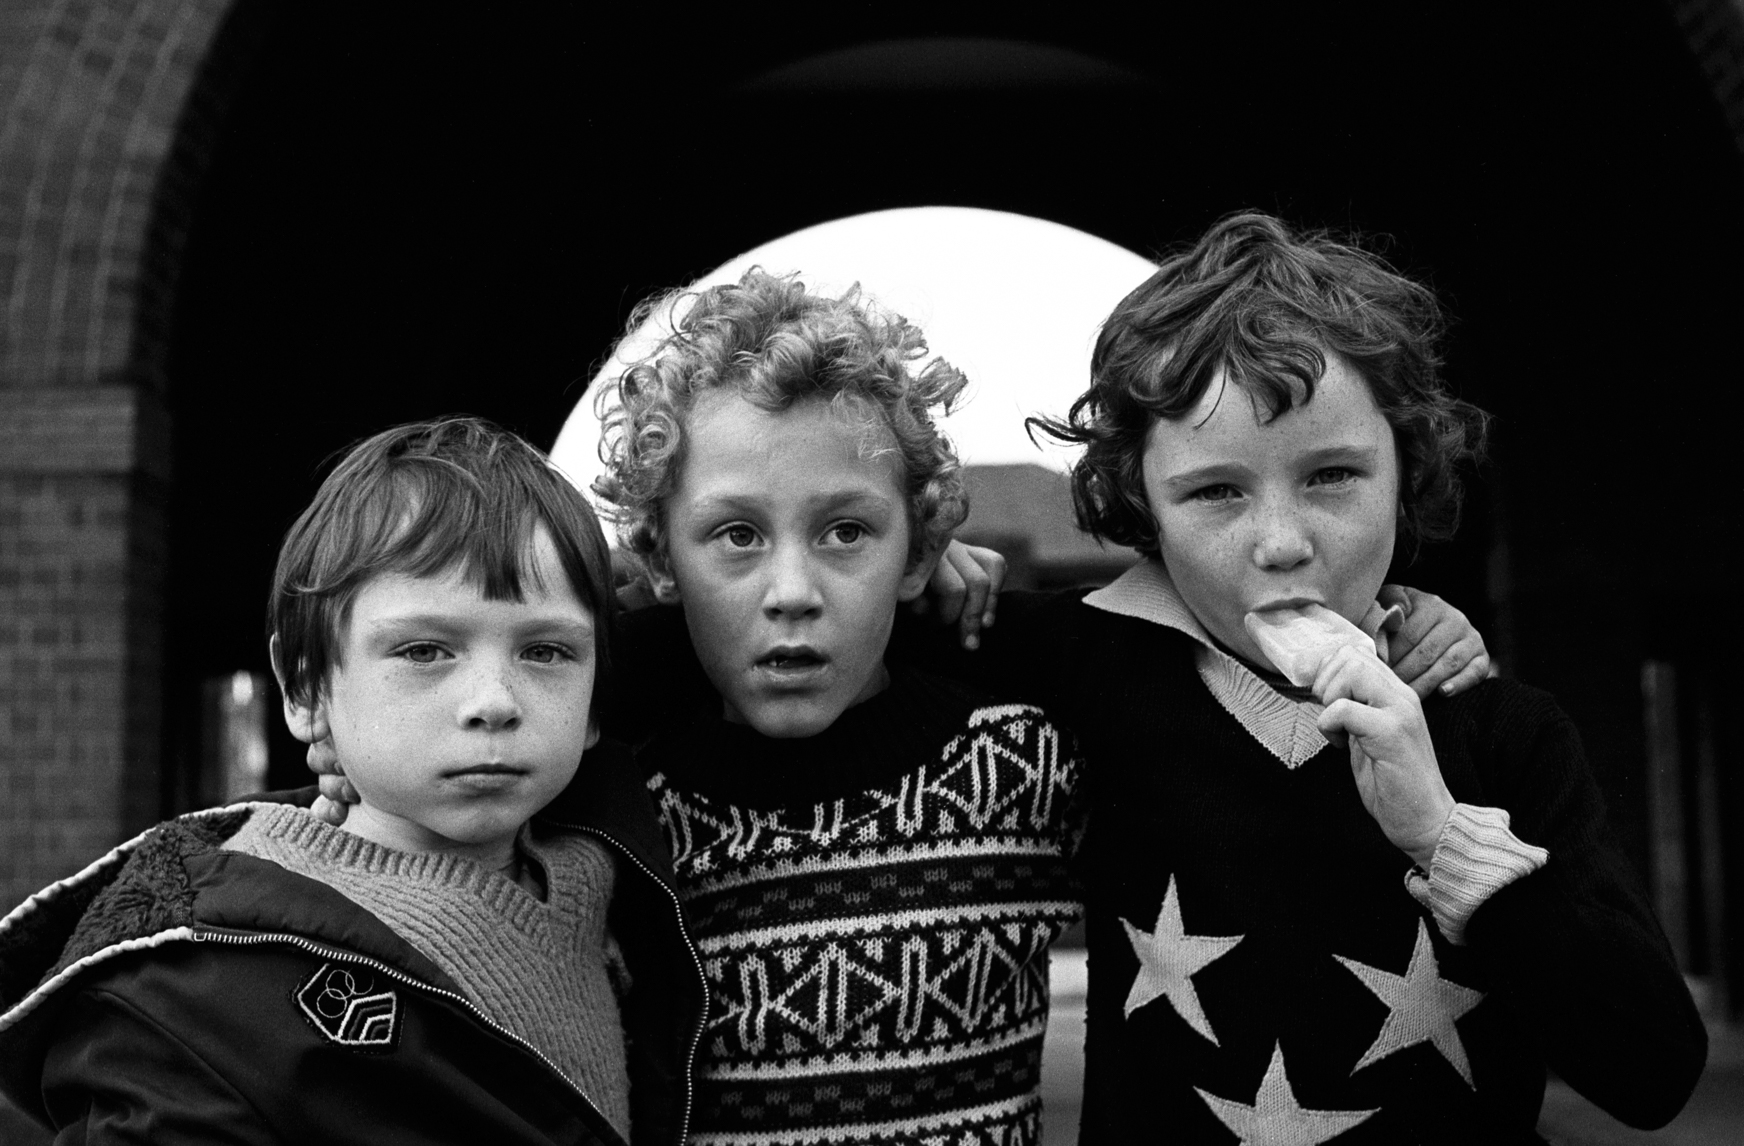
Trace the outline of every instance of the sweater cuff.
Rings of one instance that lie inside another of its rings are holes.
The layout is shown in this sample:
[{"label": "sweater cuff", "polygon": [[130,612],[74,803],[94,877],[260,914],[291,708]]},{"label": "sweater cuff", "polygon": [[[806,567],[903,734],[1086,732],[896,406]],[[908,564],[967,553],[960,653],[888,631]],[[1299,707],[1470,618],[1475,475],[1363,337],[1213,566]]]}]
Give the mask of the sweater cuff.
[{"label": "sweater cuff", "polygon": [[1491,896],[1514,881],[1541,868],[1548,860],[1548,851],[1520,840],[1510,830],[1510,813],[1500,808],[1480,807],[1457,803],[1441,832],[1427,875],[1414,866],[1406,877],[1406,888],[1415,900],[1430,911],[1444,937],[1454,945],[1464,945],[1464,930],[1475,911]]}]

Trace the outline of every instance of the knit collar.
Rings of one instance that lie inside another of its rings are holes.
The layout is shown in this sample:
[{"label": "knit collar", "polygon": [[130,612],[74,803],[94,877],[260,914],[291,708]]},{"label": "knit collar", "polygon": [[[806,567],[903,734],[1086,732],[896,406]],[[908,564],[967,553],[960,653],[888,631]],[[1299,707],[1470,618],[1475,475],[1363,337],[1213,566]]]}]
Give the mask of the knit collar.
[{"label": "knit collar", "polygon": [[[1196,641],[1195,666],[1214,698],[1261,745],[1293,770],[1316,755],[1329,744],[1315,723],[1324,708],[1316,702],[1291,700],[1266,683],[1251,667],[1219,646],[1189,609],[1160,560],[1144,558],[1110,584],[1085,596],[1085,604],[1114,614],[1132,617],[1179,631]],[[1374,639],[1383,661],[1388,660],[1387,637],[1403,616],[1397,606],[1386,610],[1377,603],[1372,604],[1359,626]]]},{"label": "knit collar", "polygon": [[668,780],[722,802],[759,810],[798,807],[844,798],[897,783],[921,761],[934,759],[943,745],[962,730],[969,713],[980,707],[984,698],[953,681],[903,665],[893,665],[889,687],[845,712],[828,728],[811,737],[784,739],[764,737],[750,726],[726,721],[721,715],[719,698],[674,718],[642,750],[643,767],[662,773]]},{"label": "knit collar", "polygon": [[[320,820],[309,809],[281,804],[258,804],[246,825],[221,846],[226,850],[254,854],[285,865],[294,858],[292,871],[328,882],[321,872],[346,872],[355,877],[377,878],[407,886],[419,886],[439,894],[456,893],[479,901],[523,929],[536,917],[550,909],[548,901],[525,889],[509,874],[465,856],[443,852],[410,852],[372,841]],[[549,881],[559,878],[551,869],[560,858],[555,850],[536,841],[531,821],[518,829],[514,846],[521,858],[537,863]]]}]

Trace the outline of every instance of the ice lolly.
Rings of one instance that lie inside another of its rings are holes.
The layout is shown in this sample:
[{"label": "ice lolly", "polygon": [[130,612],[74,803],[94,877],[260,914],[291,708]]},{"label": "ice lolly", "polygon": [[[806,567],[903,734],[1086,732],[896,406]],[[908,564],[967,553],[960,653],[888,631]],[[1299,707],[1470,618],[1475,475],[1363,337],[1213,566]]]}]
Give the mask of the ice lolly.
[{"label": "ice lolly", "polygon": [[1246,613],[1244,624],[1257,645],[1277,669],[1297,687],[1310,688],[1327,659],[1339,648],[1349,645],[1376,656],[1374,640],[1342,615],[1319,605]]}]

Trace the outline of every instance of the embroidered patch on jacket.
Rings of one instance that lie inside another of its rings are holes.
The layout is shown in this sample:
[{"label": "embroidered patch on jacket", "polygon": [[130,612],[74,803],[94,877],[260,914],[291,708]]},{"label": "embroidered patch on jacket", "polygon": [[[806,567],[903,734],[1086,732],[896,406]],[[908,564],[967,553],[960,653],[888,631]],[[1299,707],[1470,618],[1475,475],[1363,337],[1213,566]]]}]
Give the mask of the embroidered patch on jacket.
[{"label": "embroidered patch on jacket", "polygon": [[396,1045],[400,1027],[400,1000],[394,989],[378,989],[377,976],[367,967],[326,963],[292,994],[293,1002],[316,1029],[331,1042],[365,1052],[388,1051]]}]

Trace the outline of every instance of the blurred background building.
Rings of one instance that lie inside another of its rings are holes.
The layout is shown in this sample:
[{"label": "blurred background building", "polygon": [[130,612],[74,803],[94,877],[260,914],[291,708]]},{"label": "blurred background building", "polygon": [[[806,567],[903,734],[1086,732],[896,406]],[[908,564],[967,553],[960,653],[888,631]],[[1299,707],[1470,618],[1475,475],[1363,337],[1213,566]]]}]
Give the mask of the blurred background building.
[{"label": "blurred background building", "polygon": [[[389,423],[455,411],[483,414],[550,445],[638,300],[797,229],[872,210],[933,205],[989,208],[1054,221],[1149,256],[1242,206],[1382,238],[1395,265],[1434,284],[1455,316],[1447,373],[1457,391],[1497,414],[1492,460],[1472,485],[1463,536],[1393,570],[1470,613],[1506,671],[1552,690],[1579,723],[1619,828],[1650,877],[1674,945],[1715,1016],[1735,1016],[1744,995],[1744,796],[1734,718],[1744,626],[1736,588],[1741,367],[1731,344],[1744,316],[1744,1],[1556,0],[1495,13],[1457,5],[1078,4],[1037,16],[960,17],[937,5],[725,6],[369,3],[273,0],[12,0],[0,8],[0,899],[9,905],[163,816],[256,786],[304,783],[300,752],[277,721],[261,618],[277,542],[338,448]],[[1009,464],[976,470],[970,536],[1003,546],[1019,583],[1048,586],[1105,579],[1123,563],[1069,530],[1062,486],[1048,470]],[[1060,379],[1060,409],[1084,380]]]}]

